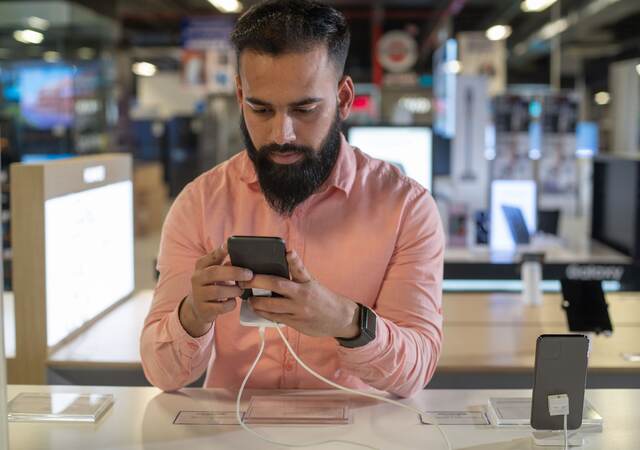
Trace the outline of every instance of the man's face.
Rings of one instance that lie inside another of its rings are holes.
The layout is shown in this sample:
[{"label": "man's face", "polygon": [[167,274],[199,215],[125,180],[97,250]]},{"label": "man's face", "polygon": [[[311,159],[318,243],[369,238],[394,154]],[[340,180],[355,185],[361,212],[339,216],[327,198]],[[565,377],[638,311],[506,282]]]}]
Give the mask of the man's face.
[{"label": "man's face", "polygon": [[262,190],[270,204],[279,214],[290,215],[296,206],[315,192],[328,176],[336,161],[340,143],[340,122],[348,116],[353,96],[353,84],[348,76],[338,81],[335,69],[324,46],[318,46],[308,52],[292,53],[276,56],[260,54],[248,50],[243,52],[240,59],[240,73],[237,79],[237,93],[242,112],[241,126],[249,155],[254,164]]}]

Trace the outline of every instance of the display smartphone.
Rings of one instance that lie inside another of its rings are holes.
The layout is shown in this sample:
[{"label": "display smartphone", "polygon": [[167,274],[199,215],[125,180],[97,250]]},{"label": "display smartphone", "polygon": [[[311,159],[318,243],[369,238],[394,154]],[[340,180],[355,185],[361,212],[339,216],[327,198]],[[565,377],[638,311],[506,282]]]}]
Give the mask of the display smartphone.
[{"label": "display smartphone", "polygon": [[586,384],[588,353],[589,342],[585,335],[577,334],[547,334],[539,336],[536,345],[531,421],[532,428],[539,430],[560,430],[564,428],[562,415],[551,416],[549,412],[548,396],[556,394],[567,394],[569,401],[569,414],[567,420],[567,428],[573,430],[581,427],[584,404],[584,396]]},{"label": "display smartphone", "polygon": [[613,331],[612,323],[608,311],[608,305],[606,301],[601,281],[597,280],[572,280],[564,279],[560,281],[564,301],[562,306],[566,313],[569,329],[571,332],[594,332],[598,334],[602,333],[609,336]]},{"label": "display smartphone", "polygon": [[[233,266],[250,269],[255,274],[273,275],[289,279],[289,270],[286,255],[286,248],[284,240],[278,237],[246,236],[231,236],[228,240],[228,250],[231,262]],[[248,300],[252,296],[280,296],[279,294],[257,289],[245,289],[243,293],[240,314],[240,323],[245,326],[266,327],[278,326],[275,323],[256,314]]]}]

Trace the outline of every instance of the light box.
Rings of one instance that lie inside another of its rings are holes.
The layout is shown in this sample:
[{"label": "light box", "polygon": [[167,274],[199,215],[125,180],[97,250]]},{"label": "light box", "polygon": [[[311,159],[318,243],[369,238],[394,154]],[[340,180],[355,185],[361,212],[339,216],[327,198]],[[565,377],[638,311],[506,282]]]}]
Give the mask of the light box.
[{"label": "light box", "polygon": [[402,173],[410,177],[429,190],[432,188],[432,133],[430,128],[426,127],[365,126],[356,126],[348,128],[348,142],[372,157],[386,161],[398,167]]},{"label": "light box", "polygon": [[25,164],[14,164],[11,168],[11,205],[16,329],[16,365],[22,373],[24,383],[42,383],[43,364],[48,352],[89,324],[99,316],[129,296],[134,291],[134,241],[132,159],[128,154],[104,154]]}]

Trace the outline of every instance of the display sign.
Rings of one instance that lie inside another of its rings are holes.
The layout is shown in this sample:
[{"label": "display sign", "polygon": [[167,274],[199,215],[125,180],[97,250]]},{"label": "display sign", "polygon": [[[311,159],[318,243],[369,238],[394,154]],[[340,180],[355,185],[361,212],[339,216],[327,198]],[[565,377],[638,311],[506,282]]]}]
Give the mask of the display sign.
[{"label": "display sign", "polygon": [[405,72],[412,68],[416,63],[418,56],[418,48],[415,40],[408,32],[397,30],[386,32],[377,43],[377,57],[382,67],[391,72]]}]

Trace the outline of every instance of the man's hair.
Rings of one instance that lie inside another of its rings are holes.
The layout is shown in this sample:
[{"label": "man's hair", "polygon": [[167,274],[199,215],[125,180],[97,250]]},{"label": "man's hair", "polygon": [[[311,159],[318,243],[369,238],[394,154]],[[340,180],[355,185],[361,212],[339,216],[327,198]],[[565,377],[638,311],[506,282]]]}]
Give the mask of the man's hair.
[{"label": "man's hair", "polygon": [[237,53],[238,65],[242,51],[249,50],[264,54],[276,56],[288,53],[305,52],[320,44],[326,45],[328,55],[334,64],[340,78],[343,73],[349,47],[350,35],[345,17],[333,7],[311,0],[268,0],[252,7],[238,19],[231,35],[231,39]]}]

